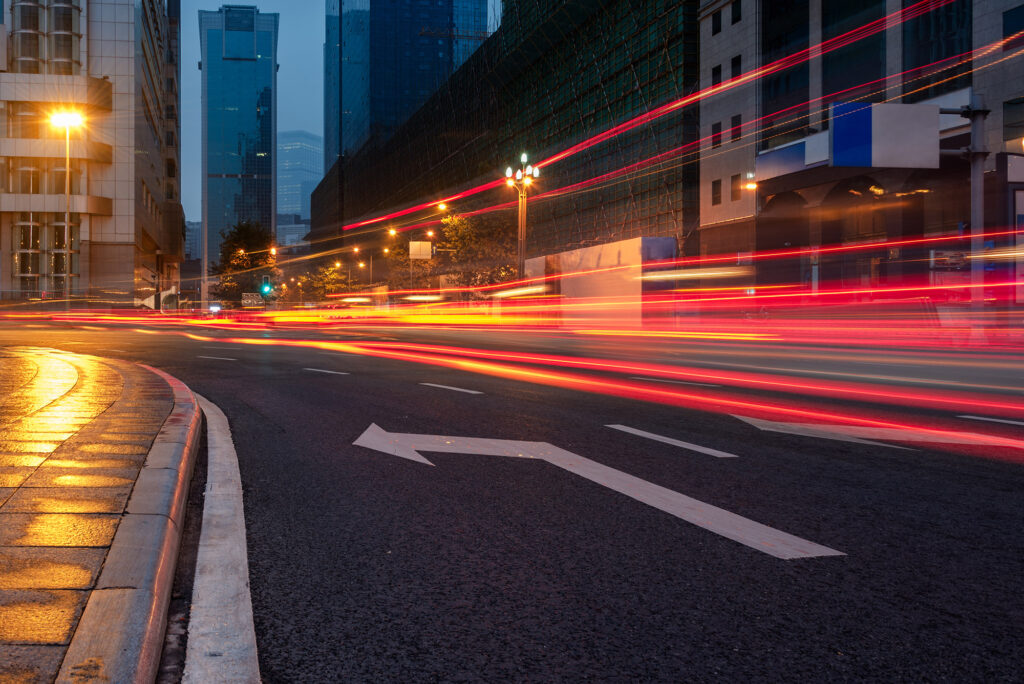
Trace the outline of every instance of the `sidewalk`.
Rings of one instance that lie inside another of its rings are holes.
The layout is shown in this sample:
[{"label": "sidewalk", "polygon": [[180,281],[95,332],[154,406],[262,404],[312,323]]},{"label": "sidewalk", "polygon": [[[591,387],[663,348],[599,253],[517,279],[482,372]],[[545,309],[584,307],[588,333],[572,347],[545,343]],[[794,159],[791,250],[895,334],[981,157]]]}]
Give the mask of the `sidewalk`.
[{"label": "sidewalk", "polygon": [[194,397],[183,384],[159,372],[131,363],[40,348],[0,348],[0,682],[104,681],[115,682],[150,679],[159,661],[171,581],[176,561],[182,512],[199,433],[199,418]]}]

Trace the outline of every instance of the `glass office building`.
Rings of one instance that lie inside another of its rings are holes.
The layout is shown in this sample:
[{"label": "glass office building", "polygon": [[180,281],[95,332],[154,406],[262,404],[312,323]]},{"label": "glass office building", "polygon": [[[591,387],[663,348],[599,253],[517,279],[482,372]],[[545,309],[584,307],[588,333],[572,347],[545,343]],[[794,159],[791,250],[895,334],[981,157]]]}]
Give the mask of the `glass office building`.
[{"label": "glass office building", "polygon": [[326,0],[326,15],[324,93],[324,116],[325,172],[339,156],[351,157],[367,142],[379,147],[460,67],[488,36],[488,0],[395,0],[387,3],[368,0]]},{"label": "glass office building", "polygon": [[322,178],[323,154],[322,140],[319,136],[303,131],[287,131],[279,133],[277,149],[278,185],[277,210],[279,214],[293,214],[305,219],[310,218],[310,194]]},{"label": "glass office building", "polygon": [[276,150],[277,94],[276,81],[279,14],[260,13],[255,6],[224,5],[218,11],[199,11],[202,80],[203,220],[210,263],[219,259],[220,233],[243,221],[256,222],[273,232],[276,227]]},{"label": "glass office building", "polygon": [[[697,90],[697,3],[674,0],[650,0],[642,4],[621,0],[584,5],[566,0],[516,0],[505,3],[500,26],[466,61],[382,146],[367,146],[330,173],[313,195],[312,237],[318,249],[332,246],[331,239],[342,234],[339,225],[456,193],[463,189],[499,179],[525,150],[532,160],[544,160],[609,129],[652,112]],[[636,237],[675,237],[682,243],[697,232],[696,165],[690,157],[697,134],[695,107],[679,107],[669,114],[546,165],[537,192],[572,187],[574,191],[531,200],[527,224],[527,257]],[[480,212],[479,221],[492,220],[515,229],[515,195],[505,185],[460,201],[452,209],[460,213]]]}]

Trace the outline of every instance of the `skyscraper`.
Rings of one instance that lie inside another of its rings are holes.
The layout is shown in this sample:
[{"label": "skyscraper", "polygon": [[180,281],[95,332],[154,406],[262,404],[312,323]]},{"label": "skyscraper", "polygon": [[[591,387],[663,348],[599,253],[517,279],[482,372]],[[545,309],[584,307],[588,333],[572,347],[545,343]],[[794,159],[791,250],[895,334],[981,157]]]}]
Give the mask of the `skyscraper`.
[{"label": "skyscraper", "polygon": [[[179,283],[183,218],[179,199],[178,106],[178,0],[108,0],[104,2],[39,0],[32,2],[0,2],[10,10],[11,23],[0,22],[0,137],[7,139],[0,158],[0,298],[60,298],[66,285],[72,296],[93,296],[107,303],[154,306],[172,302]],[[65,129],[49,125],[52,113],[69,109],[83,116],[84,124],[70,131],[70,169],[65,168]],[[65,181],[70,172],[70,210],[66,221]]]},{"label": "skyscraper", "polygon": [[255,6],[225,5],[216,11],[199,11],[202,80],[203,222],[208,261],[219,259],[220,232],[244,220],[257,223],[274,233],[276,213],[276,152],[277,94],[276,81],[279,14],[261,13]]},{"label": "skyscraper", "polygon": [[278,172],[277,189],[278,195],[277,208],[278,214],[293,214],[305,219],[310,219],[310,195],[322,177],[323,157],[322,139],[318,136],[304,131],[289,131],[279,133],[277,149],[278,153],[277,162]]},{"label": "skyscraper", "polygon": [[396,0],[386,3],[363,0],[326,0],[324,124],[325,171],[341,156],[351,156],[367,143],[379,146],[457,70],[488,35],[488,0]]}]

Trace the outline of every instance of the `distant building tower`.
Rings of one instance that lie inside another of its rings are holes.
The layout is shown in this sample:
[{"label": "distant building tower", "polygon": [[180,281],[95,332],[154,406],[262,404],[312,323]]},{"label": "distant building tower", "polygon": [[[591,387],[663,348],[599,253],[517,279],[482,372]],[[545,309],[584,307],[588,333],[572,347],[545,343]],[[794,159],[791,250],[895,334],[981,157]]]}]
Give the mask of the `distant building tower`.
[{"label": "distant building tower", "polygon": [[256,222],[273,233],[276,229],[276,195],[277,51],[279,14],[262,13],[254,6],[225,5],[216,11],[199,11],[202,82],[202,193],[203,220],[209,264],[219,260],[220,232],[242,221]]},{"label": "distant building tower", "polygon": [[184,258],[188,261],[201,259],[202,221],[186,221],[185,226],[186,231],[185,240]]},{"label": "distant building tower", "polygon": [[323,156],[322,138],[304,131],[279,132],[277,145],[278,155],[277,161],[278,175],[277,187],[278,191],[277,207],[279,214],[298,215],[303,219],[310,219],[310,195],[322,178]]}]

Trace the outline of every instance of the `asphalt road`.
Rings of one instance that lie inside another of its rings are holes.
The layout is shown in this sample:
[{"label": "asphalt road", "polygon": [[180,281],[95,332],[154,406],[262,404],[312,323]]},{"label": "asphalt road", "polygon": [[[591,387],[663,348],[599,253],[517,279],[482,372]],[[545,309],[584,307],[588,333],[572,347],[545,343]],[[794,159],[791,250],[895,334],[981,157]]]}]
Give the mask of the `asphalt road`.
[{"label": "asphalt road", "polygon": [[[554,388],[438,367],[307,349],[241,345],[131,332],[0,326],[0,344],[35,344],[144,362],[166,370],[221,407],[231,423],[243,481],[252,596],[263,681],[708,681],[844,679],[966,681],[1019,681],[1024,646],[1024,465],[986,458],[759,431],[734,417]],[[726,538],[539,459],[423,452],[433,466],[352,445],[372,423],[392,432],[544,442],[646,481],[845,554],[787,561]],[[723,459],[604,427],[619,424],[738,456]],[[1024,435],[1024,429],[1003,425],[1000,434]]]}]

